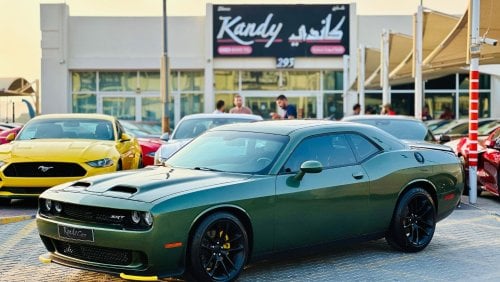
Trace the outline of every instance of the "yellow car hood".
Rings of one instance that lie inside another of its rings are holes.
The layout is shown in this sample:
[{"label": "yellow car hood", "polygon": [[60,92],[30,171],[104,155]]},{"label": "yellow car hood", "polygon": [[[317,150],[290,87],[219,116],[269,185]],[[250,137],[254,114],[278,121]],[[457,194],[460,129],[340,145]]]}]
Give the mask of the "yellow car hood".
[{"label": "yellow car hood", "polygon": [[9,161],[34,161],[38,160],[49,161],[59,161],[76,162],[96,160],[106,157],[112,157],[114,151],[114,141],[90,140],[55,139],[44,139],[42,140],[16,141],[0,146],[0,160]]}]

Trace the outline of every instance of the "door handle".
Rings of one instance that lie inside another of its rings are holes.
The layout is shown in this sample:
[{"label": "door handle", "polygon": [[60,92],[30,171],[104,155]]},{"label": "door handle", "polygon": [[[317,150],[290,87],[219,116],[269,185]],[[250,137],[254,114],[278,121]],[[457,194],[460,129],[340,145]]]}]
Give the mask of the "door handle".
[{"label": "door handle", "polygon": [[363,172],[356,172],[358,173],[354,173],[352,174],[353,178],[358,179],[362,179],[364,176]]}]

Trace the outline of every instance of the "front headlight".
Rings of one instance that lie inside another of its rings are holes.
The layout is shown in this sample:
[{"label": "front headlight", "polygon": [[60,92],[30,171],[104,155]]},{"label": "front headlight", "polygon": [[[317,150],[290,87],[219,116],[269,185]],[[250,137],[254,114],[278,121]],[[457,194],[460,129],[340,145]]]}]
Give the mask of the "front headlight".
[{"label": "front headlight", "polygon": [[44,202],[44,206],[46,210],[46,211],[50,211],[52,207],[52,201],[50,199],[46,199]]},{"label": "front headlight", "polygon": [[0,168],[6,164],[6,162],[2,161],[0,161]]},{"label": "front headlight", "polygon": [[153,223],[153,218],[151,213],[149,212],[144,212],[143,215],[144,222],[149,226],[151,226]]},{"label": "front headlight", "polygon": [[113,165],[114,163],[112,159],[108,158],[105,158],[97,160],[87,162],[87,164],[93,167],[108,167]]}]

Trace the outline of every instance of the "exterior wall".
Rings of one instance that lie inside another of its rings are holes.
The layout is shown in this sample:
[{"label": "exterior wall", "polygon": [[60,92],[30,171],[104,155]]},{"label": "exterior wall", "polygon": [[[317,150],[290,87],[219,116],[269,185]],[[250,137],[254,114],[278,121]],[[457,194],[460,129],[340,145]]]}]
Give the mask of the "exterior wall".
[{"label": "exterior wall", "polygon": [[[162,53],[162,17],[70,17],[67,4],[41,4],[41,11],[42,52],[41,101],[41,113],[72,112],[71,71],[104,71],[108,70],[127,71],[147,70],[158,71],[160,67],[160,57]],[[204,112],[211,112],[215,103],[214,79],[213,74],[215,70],[276,70],[275,58],[213,58],[212,4],[207,4],[205,17],[168,17],[168,26],[168,51],[170,68],[177,70],[204,70]],[[357,16],[355,3],[350,5],[350,56],[317,58],[296,58],[294,70],[329,70],[344,71],[344,114],[349,114],[353,104],[358,102],[356,92],[348,91],[347,87],[355,80],[357,72],[357,46],[361,44],[379,49],[382,30],[389,27],[392,32],[412,34],[412,16]],[[500,96],[495,92],[500,91],[500,72],[491,72],[491,117],[500,117]],[[322,103],[323,97],[318,94],[318,103]],[[177,121],[180,113],[176,113]]]},{"label": "exterior wall", "polygon": [[41,100],[41,113],[48,113],[67,112],[70,104],[69,85],[69,76],[67,60],[68,60],[68,19],[69,11],[67,6],[62,4],[45,4],[40,6],[41,14],[40,22],[42,35],[41,46],[42,50],[41,71],[41,93],[43,93]]}]

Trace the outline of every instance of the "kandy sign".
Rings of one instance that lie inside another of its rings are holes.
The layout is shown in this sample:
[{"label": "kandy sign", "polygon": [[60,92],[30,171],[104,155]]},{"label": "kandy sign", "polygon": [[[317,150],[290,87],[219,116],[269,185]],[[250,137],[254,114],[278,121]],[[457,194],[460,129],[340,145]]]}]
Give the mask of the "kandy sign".
[{"label": "kandy sign", "polygon": [[213,11],[214,57],[250,56],[255,57],[295,57],[318,56],[341,56],[349,53],[349,5],[213,5]]}]

